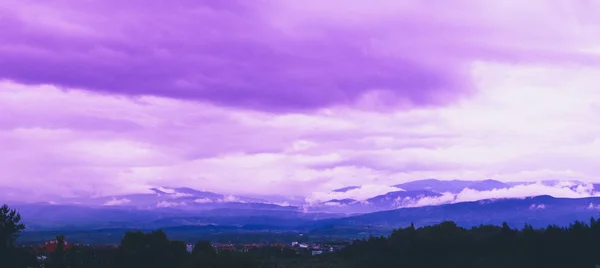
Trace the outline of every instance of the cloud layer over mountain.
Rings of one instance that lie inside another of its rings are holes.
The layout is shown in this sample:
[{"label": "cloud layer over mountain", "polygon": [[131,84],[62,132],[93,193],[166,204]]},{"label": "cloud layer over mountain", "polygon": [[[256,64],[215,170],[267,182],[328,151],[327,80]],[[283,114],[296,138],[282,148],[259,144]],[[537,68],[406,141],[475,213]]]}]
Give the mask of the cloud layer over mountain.
[{"label": "cloud layer over mountain", "polygon": [[[346,191],[335,191],[314,193],[307,198],[307,202],[314,206],[332,206],[339,207],[372,205],[390,209],[406,207],[417,207],[495,199],[521,198],[547,195],[558,198],[580,198],[600,196],[600,192],[597,186],[593,184],[573,181],[540,181],[531,183],[525,182],[506,185],[502,188],[488,188],[474,189],[467,187],[462,188],[458,185],[464,185],[463,181],[446,181],[429,180],[424,182],[431,186],[407,191],[396,187],[370,185],[350,189]],[[427,191],[428,188],[435,188],[437,183],[447,188],[439,187],[440,191]]]}]

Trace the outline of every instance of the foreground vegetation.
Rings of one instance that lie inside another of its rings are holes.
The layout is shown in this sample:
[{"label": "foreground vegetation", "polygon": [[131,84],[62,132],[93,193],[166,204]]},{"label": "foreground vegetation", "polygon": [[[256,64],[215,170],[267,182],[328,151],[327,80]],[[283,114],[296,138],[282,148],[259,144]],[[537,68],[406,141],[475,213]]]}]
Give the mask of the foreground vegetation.
[{"label": "foreground vegetation", "polygon": [[245,252],[217,252],[208,241],[199,241],[192,252],[188,254],[185,243],[168,239],[165,233],[160,230],[148,233],[136,232],[127,232],[118,248],[60,247],[43,262],[38,261],[28,248],[15,247],[15,241],[19,234],[25,227],[20,222],[20,217],[16,211],[4,206],[0,209],[0,267],[58,267],[63,268],[90,267],[133,268],[138,267],[151,268],[242,267],[247,268],[258,267],[364,267],[425,268],[442,267],[479,268],[522,267],[591,268],[600,263],[600,222],[592,218],[589,223],[575,222],[568,227],[551,226],[541,229],[533,229],[529,224],[519,230],[511,228],[506,224],[499,226],[481,226],[468,229],[462,228],[451,222],[443,222],[436,225],[418,228],[413,226],[395,230],[389,237],[372,237],[368,239],[358,240],[342,251],[314,257],[309,254],[298,254],[294,249],[263,248]]}]

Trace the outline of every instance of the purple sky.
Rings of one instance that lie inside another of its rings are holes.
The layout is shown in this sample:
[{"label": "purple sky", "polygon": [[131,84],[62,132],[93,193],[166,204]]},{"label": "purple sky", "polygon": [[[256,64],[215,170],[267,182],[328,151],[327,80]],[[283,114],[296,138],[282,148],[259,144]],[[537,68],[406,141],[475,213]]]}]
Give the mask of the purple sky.
[{"label": "purple sky", "polygon": [[151,186],[185,186],[219,192],[305,194],[356,184],[386,185],[424,178],[517,181],[556,179],[600,180],[600,16],[600,0],[475,1],[321,0],[242,1],[238,0],[84,0],[3,0],[0,12],[0,186],[22,188],[63,195],[114,194],[142,191]]}]

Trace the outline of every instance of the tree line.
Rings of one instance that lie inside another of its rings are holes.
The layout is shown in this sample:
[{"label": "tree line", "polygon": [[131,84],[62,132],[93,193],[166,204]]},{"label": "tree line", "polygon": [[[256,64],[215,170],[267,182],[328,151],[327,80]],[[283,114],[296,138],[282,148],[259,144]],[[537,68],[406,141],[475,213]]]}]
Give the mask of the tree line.
[{"label": "tree line", "polygon": [[510,228],[505,222],[502,226],[485,225],[469,228],[463,228],[450,221],[431,226],[416,228],[412,225],[408,227],[395,230],[387,237],[373,237],[355,242],[336,257],[346,262],[347,267],[388,267],[427,268],[431,267],[492,268],[543,268],[595,268],[600,262],[600,222],[593,218],[588,222],[575,221],[567,227],[551,225],[546,228],[536,229],[527,224],[521,229]]},{"label": "tree line", "polygon": [[[44,267],[69,268],[109,268],[163,268],[167,267],[180,268],[292,267],[325,267],[366,268],[373,267],[418,268],[448,267],[465,268],[503,268],[507,267],[524,268],[595,268],[600,262],[600,222],[593,218],[586,222],[576,221],[566,227],[551,225],[546,228],[535,229],[529,224],[520,229],[510,227],[505,223],[501,226],[485,225],[469,228],[463,228],[450,221],[434,225],[417,228],[413,225],[395,230],[388,236],[374,237],[355,241],[342,251],[320,256],[299,255],[292,249],[263,248],[249,252],[217,252],[208,241],[198,241],[190,254],[184,242],[169,239],[165,233],[159,230],[148,233],[138,232],[126,232],[118,248],[99,248],[77,247],[64,248],[60,242],[56,250],[43,263]],[[26,249],[14,245],[20,233],[25,228],[17,211],[5,205],[0,208],[0,267],[14,268],[29,267],[40,267],[40,261]],[[65,238],[60,236],[56,239],[61,241]]]},{"label": "tree line", "polygon": [[62,268],[192,268],[243,268],[280,267],[277,263],[278,259],[296,259],[300,257],[294,250],[269,247],[263,247],[246,252],[229,251],[217,252],[209,241],[198,241],[194,246],[192,251],[188,252],[186,243],[175,240],[170,240],[162,230],[158,230],[148,233],[137,231],[130,231],[125,234],[117,248],[80,246],[66,245],[64,236],[60,235],[56,237],[56,249],[47,254],[36,252],[34,247],[18,247],[15,243],[21,232],[25,229],[25,225],[21,223],[21,217],[17,211],[5,205],[0,208],[0,268],[23,268],[27,267]]}]

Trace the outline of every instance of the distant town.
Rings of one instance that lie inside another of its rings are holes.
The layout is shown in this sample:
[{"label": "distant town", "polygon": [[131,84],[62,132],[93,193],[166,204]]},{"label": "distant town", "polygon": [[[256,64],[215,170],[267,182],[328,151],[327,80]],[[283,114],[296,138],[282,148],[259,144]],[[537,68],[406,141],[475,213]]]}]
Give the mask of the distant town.
[{"label": "distant town", "polygon": [[[309,255],[313,256],[341,251],[353,242],[333,242],[320,244],[318,243],[309,243],[293,242],[288,244],[280,243],[264,243],[242,244],[231,244],[217,243],[212,245],[216,252],[249,252],[266,248],[294,251],[296,255],[306,256]],[[37,256],[38,261],[43,262],[47,260],[51,254],[55,252],[59,245],[59,241],[57,239],[46,241],[42,244],[34,246],[21,246]],[[68,250],[74,247],[93,250],[95,252],[105,250],[113,250],[118,248],[119,244],[74,244],[70,243],[65,239],[63,242],[63,250]],[[187,252],[192,253],[195,245],[187,242],[186,247]],[[94,258],[95,254],[89,257]]]}]

